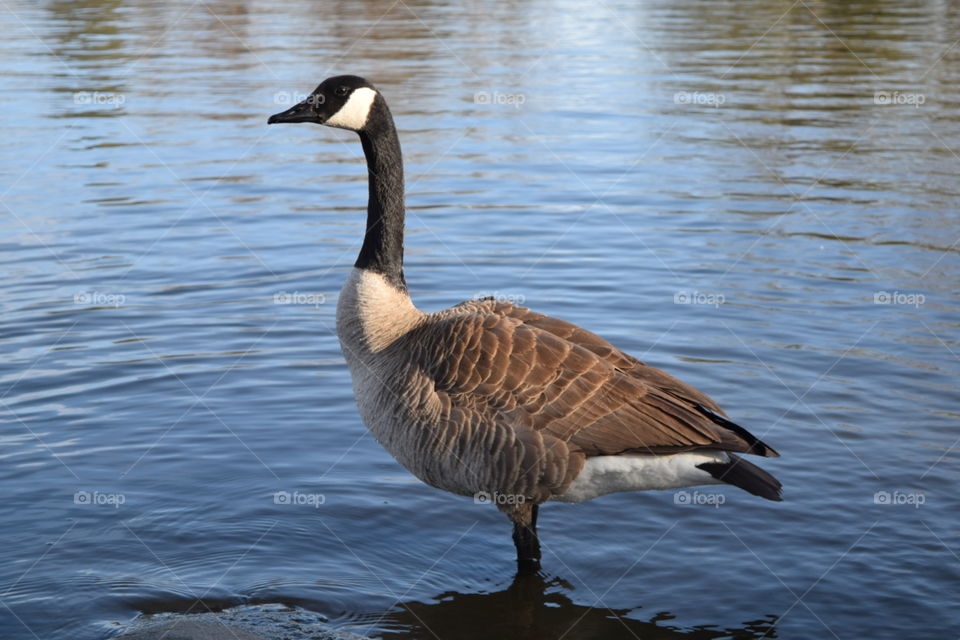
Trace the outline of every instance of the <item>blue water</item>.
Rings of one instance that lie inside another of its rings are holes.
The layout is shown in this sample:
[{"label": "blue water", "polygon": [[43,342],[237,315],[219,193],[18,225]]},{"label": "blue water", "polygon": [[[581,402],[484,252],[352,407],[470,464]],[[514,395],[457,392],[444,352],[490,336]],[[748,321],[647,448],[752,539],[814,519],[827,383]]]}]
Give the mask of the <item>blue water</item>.
[{"label": "blue water", "polygon": [[[958,251],[960,12],[950,2],[679,2],[527,3],[142,1],[11,2],[0,7],[2,82],[0,346],[0,637],[14,639],[108,638],[141,612],[211,609],[246,602],[286,602],[322,613],[343,629],[390,638],[949,638],[960,623]],[[763,464],[785,484],[785,502],[773,504],[733,489],[609,496],[581,505],[548,505],[541,511],[544,577],[515,585],[509,524],[497,510],[420,485],[382,450],[361,424],[334,331],[335,297],[360,245],[367,180],[355,134],[305,125],[267,128],[266,119],[334,73],[364,74],[387,96],[401,133],[408,181],[407,276],[417,305],[435,310],[477,295],[499,295],[582,325],[709,393],[735,418],[784,454]]]}]

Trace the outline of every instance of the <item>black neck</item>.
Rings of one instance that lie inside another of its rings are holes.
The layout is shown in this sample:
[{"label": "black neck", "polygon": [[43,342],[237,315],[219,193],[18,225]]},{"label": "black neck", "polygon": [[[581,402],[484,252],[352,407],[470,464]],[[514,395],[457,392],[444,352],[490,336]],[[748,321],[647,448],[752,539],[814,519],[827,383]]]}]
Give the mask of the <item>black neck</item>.
[{"label": "black neck", "polygon": [[405,210],[403,169],[401,151],[398,136],[389,110],[381,97],[377,95],[366,128],[359,133],[367,163],[369,189],[368,212],[365,236],[355,267],[370,270],[384,275],[386,279],[399,289],[407,290],[403,274],[403,245]]}]

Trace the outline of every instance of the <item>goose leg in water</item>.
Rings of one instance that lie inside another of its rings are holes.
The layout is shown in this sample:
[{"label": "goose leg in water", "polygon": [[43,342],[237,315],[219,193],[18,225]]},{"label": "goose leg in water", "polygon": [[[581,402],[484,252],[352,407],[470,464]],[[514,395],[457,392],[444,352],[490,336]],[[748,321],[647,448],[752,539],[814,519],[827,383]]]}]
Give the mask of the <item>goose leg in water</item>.
[{"label": "goose leg in water", "polygon": [[523,505],[510,515],[514,525],[513,538],[517,553],[517,565],[519,573],[537,572],[540,568],[541,551],[536,529],[536,524],[538,512],[538,505]]}]

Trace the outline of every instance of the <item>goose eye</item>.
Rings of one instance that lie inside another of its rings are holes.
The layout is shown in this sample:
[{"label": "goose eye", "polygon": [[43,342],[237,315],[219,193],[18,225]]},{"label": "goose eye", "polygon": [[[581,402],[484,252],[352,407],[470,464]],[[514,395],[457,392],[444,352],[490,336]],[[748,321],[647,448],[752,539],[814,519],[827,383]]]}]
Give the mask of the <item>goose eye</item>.
[{"label": "goose eye", "polygon": [[349,88],[345,86],[339,86],[335,91],[335,95],[336,95],[341,97],[347,95],[349,92]]}]

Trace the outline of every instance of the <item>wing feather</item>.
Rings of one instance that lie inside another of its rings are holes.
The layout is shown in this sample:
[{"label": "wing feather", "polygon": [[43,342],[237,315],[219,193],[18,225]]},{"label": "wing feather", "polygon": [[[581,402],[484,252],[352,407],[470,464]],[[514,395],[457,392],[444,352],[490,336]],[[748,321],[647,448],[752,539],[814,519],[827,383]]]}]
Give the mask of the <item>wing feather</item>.
[{"label": "wing feather", "polygon": [[420,339],[421,367],[434,382],[436,391],[449,396],[452,405],[483,405],[495,410],[496,419],[512,426],[523,449],[522,457],[542,455],[545,440],[565,442],[570,452],[590,456],[638,452],[662,454],[707,447],[772,456],[777,453],[739,427],[735,430],[724,425],[723,411],[704,393],[622,352],[598,336],[572,324],[507,303],[488,300],[466,302],[432,318],[424,326]]}]

